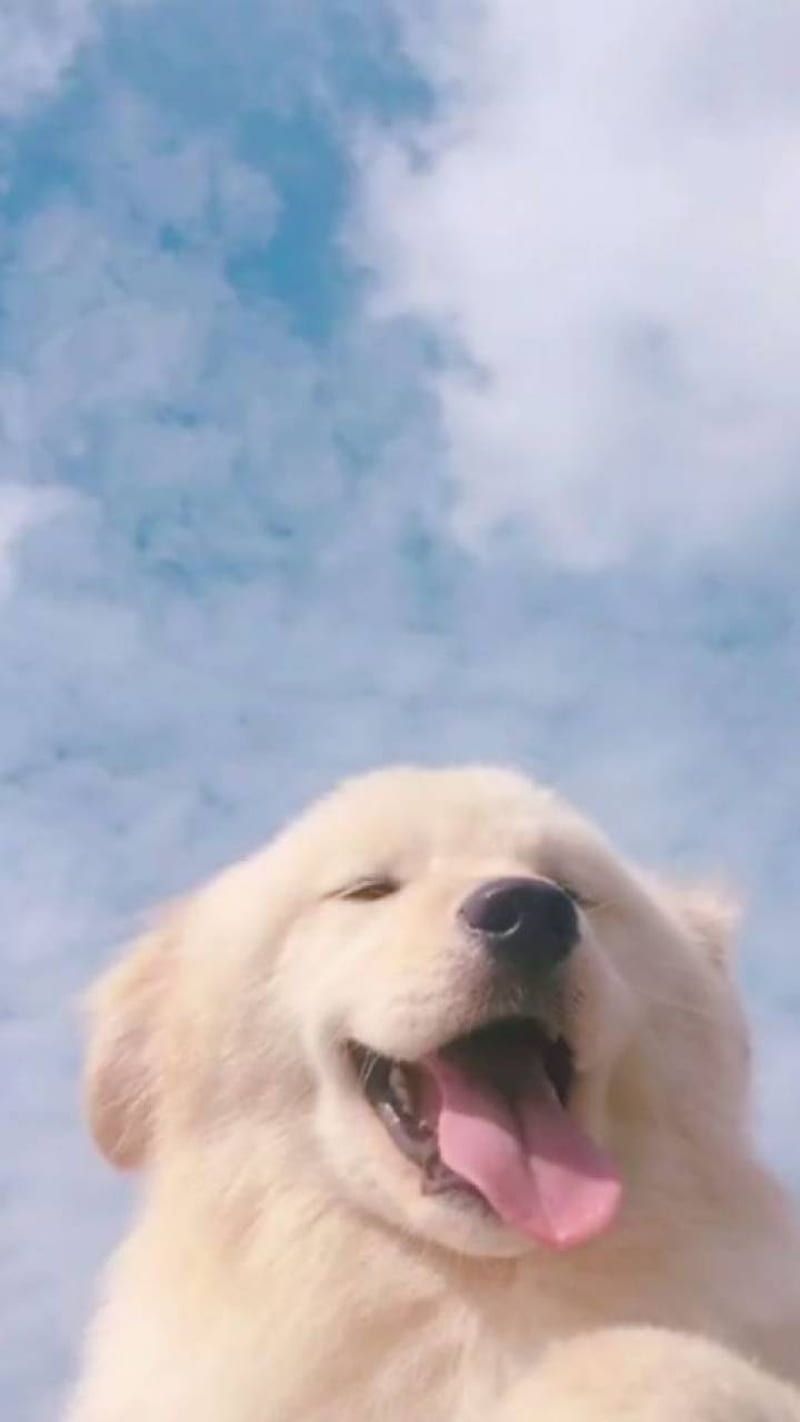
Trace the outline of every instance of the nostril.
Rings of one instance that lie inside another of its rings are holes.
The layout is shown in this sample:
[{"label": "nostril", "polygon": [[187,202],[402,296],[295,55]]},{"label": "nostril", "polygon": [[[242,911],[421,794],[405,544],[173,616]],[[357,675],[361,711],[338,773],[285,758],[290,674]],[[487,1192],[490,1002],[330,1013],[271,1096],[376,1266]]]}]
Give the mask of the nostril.
[{"label": "nostril", "polygon": [[504,891],[488,898],[484,905],[480,925],[482,931],[497,936],[513,934],[521,928],[524,914],[524,906],[520,901],[520,896],[513,892]]}]

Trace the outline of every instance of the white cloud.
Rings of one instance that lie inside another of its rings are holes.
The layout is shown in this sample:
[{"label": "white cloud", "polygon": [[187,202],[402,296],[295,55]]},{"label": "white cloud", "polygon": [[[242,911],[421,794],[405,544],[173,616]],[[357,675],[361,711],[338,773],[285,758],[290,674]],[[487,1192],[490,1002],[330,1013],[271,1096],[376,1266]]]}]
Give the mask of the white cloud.
[{"label": "white cloud", "polygon": [[7,0],[0,14],[0,115],[15,117],[32,101],[45,95],[54,87],[80,47],[92,35],[95,18],[95,0],[56,0],[55,4],[44,0]]},{"label": "white cloud", "polygon": [[4,0],[0,12],[0,118],[18,118],[33,104],[49,96],[58,85],[82,48],[96,36],[103,3],[148,3],[148,0]]},{"label": "white cloud", "polygon": [[250,241],[265,247],[273,233],[280,206],[273,187],[266,174],[236,159],[223,135],[201,131],[173,132],[163,119],[129,89],[121,85],[114,93],[105,96],[103,142],[83,155],[96,192],[123,209],[103,213],[107,220],[126,221],[155,236],[160,228],[179,229],[183,243],[210,242],[233,245]]},{"label": "white cloud", "polygon": [[[74,500],[61,488],[31,488],[25,485],[9,481],[0,484],[0,602],[11,589],[13,582],[14,560],[25,534],[37,525],[52,518],[68,509]],[[2,423],[2,401],[3,391],[0,385],[0,427]],[[2,447],[2,437],[0,433],[0,447]]]},{"label": "white cloud", "polygon": [[797,500],[800,432],[795,373],[800,365],[800,67],[800,10],[779,0],[747,7],[702,0],[665,6],[652,0],[612,0],[598,7],[571,0],[477,0],[468,7],[441,0],[432,6],[401,8],[413,54],[434,88],[433,117],[372,136],[362,152],[363,207],[352,241],[373,267],[379,308],[423,317],[458,351],[436,380],[458,499],[458,525],[468,537],[508,518],[527,520],[551,555],[571,563],[613,562],[641,544],[674,552],[734,543]]}]

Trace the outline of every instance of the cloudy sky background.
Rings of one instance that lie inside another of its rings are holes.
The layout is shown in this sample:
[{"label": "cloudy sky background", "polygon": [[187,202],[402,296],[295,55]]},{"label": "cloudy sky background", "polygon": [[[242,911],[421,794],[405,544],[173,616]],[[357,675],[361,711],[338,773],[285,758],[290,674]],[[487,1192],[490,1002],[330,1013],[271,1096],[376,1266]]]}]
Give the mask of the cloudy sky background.
[{"label": "cloudy sky background", "polygon": [[634,854],[684,871],[727,871],[749,899],[740,967],[759,1028],[759,1129],[775,1166],[800,1191],[795,1092],[800,1068],[800,969],[793,931],[799,902],[800,492],[800,11],[788,1],[612,0],[594,9],[574,0],[373,0],[5,0],[0,11],[0,901],[5,928],[0,1026],[3,1417],[51,1418],[73,1358],[96,1267],[129,1205],[127,1189],[95,1160],[76,1119],[77,995],[141,911],[264,838],[283,817],[341,773],[391,758],[521,761],[577,798]]}]

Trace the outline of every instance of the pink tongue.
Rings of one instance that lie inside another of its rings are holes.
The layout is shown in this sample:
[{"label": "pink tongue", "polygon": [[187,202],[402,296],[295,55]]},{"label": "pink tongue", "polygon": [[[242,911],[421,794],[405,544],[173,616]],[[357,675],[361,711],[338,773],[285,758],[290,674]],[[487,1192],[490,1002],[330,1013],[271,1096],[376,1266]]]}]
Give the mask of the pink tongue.
[{"label": "pink tongue", "polygon": [[503,1221],[547,1246],[563,1249],[585,1242],[610,1226],[621,1199],[621,1179],[610,1158],[585,1135],[563,1109],[541,1067],[511,1106],[503,1095],[437,1054],[424,1062],[429,1073],[426,1112],[432,1124],[436,1122],[440,1158],[449,1168],[479,1190]]}]

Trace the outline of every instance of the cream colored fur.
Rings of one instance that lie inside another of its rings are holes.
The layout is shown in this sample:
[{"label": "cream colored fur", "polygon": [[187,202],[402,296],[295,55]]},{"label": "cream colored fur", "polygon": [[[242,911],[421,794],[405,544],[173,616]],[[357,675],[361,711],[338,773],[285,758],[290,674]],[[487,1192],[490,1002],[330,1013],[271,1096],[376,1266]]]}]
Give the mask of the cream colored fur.
[{"label": "cream colored fur", "polygon": [[[800,1238],[788,1199],[756,1159],[748,1128],[748,1042],[728,959],[729,912],[710,895],[665,887],[628,866],[585,821],[553,794],[510,772],[472,768],[440,771],[392,769],[348,783],[309,811],[264,851],[230,869],[172,911],[98,986],[87,1074],[88,1113],[97,1142],[113,1163],[145,1170],[139,1219],[109,1268],[70,1419],[76,1422],[523,1422],[800,1422],[800,1300]],[[479,1023],[492,993],[488,964],[457,928],[456,907],[477,883],[507,873],[535,873],[569,885],[587,901],[564,1008],[580,1071],[572,1111],[621,1166],[626,1188],[622,1213],[608,1233],[579,1248],[553,1255],[482,1214],[420,1192],[416,1169],[400,1154],[366,1103],[342,1047],[353,1037],[390,1056],[412,1058]],[[337,891],[372,873],[394,876],[404,887],[377,902],[346,902]]]}]

